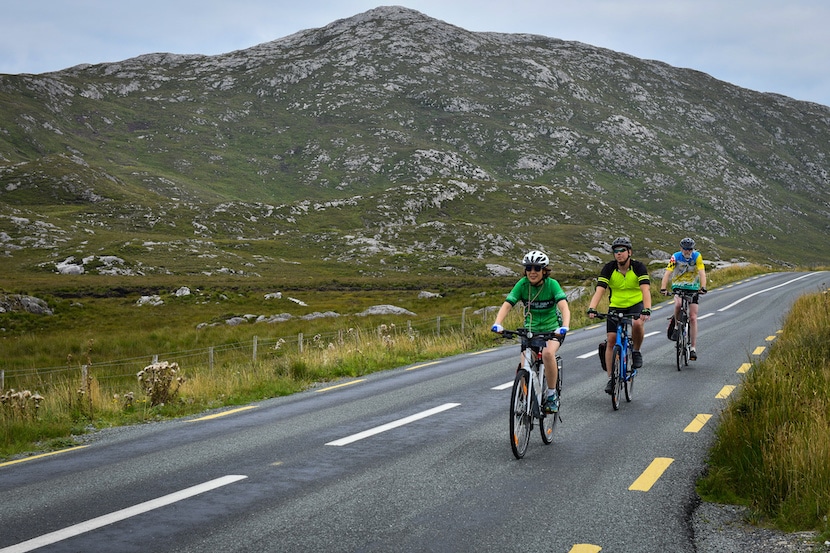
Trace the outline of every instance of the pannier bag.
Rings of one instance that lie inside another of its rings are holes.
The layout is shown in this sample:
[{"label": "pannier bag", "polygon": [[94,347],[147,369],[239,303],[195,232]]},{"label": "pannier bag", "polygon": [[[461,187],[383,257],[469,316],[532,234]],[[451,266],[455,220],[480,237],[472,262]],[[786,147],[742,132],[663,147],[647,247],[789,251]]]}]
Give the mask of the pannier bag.
[{"label": "pannier bag", "polygon": [[607,340],[599,344],[598,349],[598,354],[600,361],[601,365],[601,369],[605,372],[607,372],[606,361],[605,355],[607,344]]}]

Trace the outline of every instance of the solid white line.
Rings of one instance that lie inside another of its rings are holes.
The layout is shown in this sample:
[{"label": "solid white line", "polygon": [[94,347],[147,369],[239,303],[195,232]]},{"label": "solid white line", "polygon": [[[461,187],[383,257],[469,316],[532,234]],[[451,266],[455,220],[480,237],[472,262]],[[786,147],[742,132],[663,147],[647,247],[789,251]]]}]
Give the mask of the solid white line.
[{"label": "solid white line", "polygon": [[458,403],[448,403],[443,405],[386,424],[349,436],[327,443],[324,445],[341,446],[346,445],[377,434],[393,429],[447,410],[461,405]]},{"label": "solid white line", "polygon": [[701,320],[711,316],[715,313],[709,313],[698,316],[698,320]]},{"label": "solid white line", "polygon": [[807,277],[812,276],[819,273],[814,272],[806,274],[783,283],[748,295],[718,310],[720,312],[727,310],[742,302],[755,296],[766,292],[772,290],[782,287]]},{"label": "solid white line", "polygon": [[248,477],[243,475],[230,475],[210,481],[152,500],[102,516],[53,532],[1,549],[0,553],[22,553],[52,544],[146,512],[177,502],[188,498],[232,483]]},{"label": "solid white line", "polygon": [[512,380],[508,382],[501,385],[496,386],[490,389],[497,390],[502,390],[506,389],[511,388],[515,380]]}]

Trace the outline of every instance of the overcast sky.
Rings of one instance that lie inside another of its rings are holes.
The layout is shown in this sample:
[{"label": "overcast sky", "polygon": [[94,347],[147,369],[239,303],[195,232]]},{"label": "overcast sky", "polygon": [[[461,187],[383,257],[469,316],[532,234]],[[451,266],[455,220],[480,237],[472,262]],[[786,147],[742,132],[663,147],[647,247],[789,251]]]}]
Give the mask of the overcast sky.
[{"label": "overcast sky", "polygon": [[161,52],[214,55],[242,49],[287,36],[301,30],[320,27],[379,6],[398,3],[467,30],[538,34],[568,40],[574,40],[643,58],[662,61],[674,66],[696,69],[733,84],[761,92],[773,92],[830,106],[830,0],[402,0],[389,2],[348,0],[78,0],[0,0],[0,73],[39,73],[58,70],[84,63],[114,62],[148,53]]}]

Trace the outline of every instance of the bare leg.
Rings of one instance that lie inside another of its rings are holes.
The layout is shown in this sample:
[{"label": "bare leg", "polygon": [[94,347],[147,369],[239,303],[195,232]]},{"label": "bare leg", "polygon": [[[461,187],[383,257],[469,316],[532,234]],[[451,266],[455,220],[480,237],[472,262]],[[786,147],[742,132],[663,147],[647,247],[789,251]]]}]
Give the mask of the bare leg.
[{"label": "bare leg", "polygon": [[558,340],[549,340],[546,347],[543,351],[543,361],[545,368],[546,379],[547,379],[549,389],[555,389],[558,378],[558,366],[556,362],[556,353],[559,349],[560,343]]},{"label": "bare leg", "polygon": [[639,351],[644,339],[644,321],[641,319],[634,319],[632,327],[632,336],[633,348],[635,351]]},{"label": "bare leg", "polygon": [[691,303],[689,308],[690,328],[690,333],[691,347],[696,347],[697,329],[698,308],[698,304]]}]

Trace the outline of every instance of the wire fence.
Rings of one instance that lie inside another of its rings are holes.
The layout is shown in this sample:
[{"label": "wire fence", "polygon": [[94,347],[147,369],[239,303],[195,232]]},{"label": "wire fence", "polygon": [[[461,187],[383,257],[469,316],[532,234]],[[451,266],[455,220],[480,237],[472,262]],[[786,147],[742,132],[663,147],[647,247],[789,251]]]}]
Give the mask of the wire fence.
[{"label": "wire fence", "polygon": [[10,388],[19,388],[73,377],[94,367],[96,379],[102,382],[133,378],[148,365],[162,360],[177,363],[195,370],[204,369],[212,371],[219,365],[254,363],[276,357],[293,355],[301,357],[308,352],[322,349],[339,347],[351,342],[357,346],[366,343],[404,336],[439,336],[451,332],[467,334],[487,323],[493,308],[483,308],[474,312],[465,307],[460,314],[439,316],[435,318],[416,320],[409,320],[402,324],[383,324],[308,335],[303,333],[273,337],[264,337],[255,336],[249,340],[194,349],[164,352],[150,352],[142,356],[97,362],[84,365],[12,369],[0,369],[0,391]]}]

